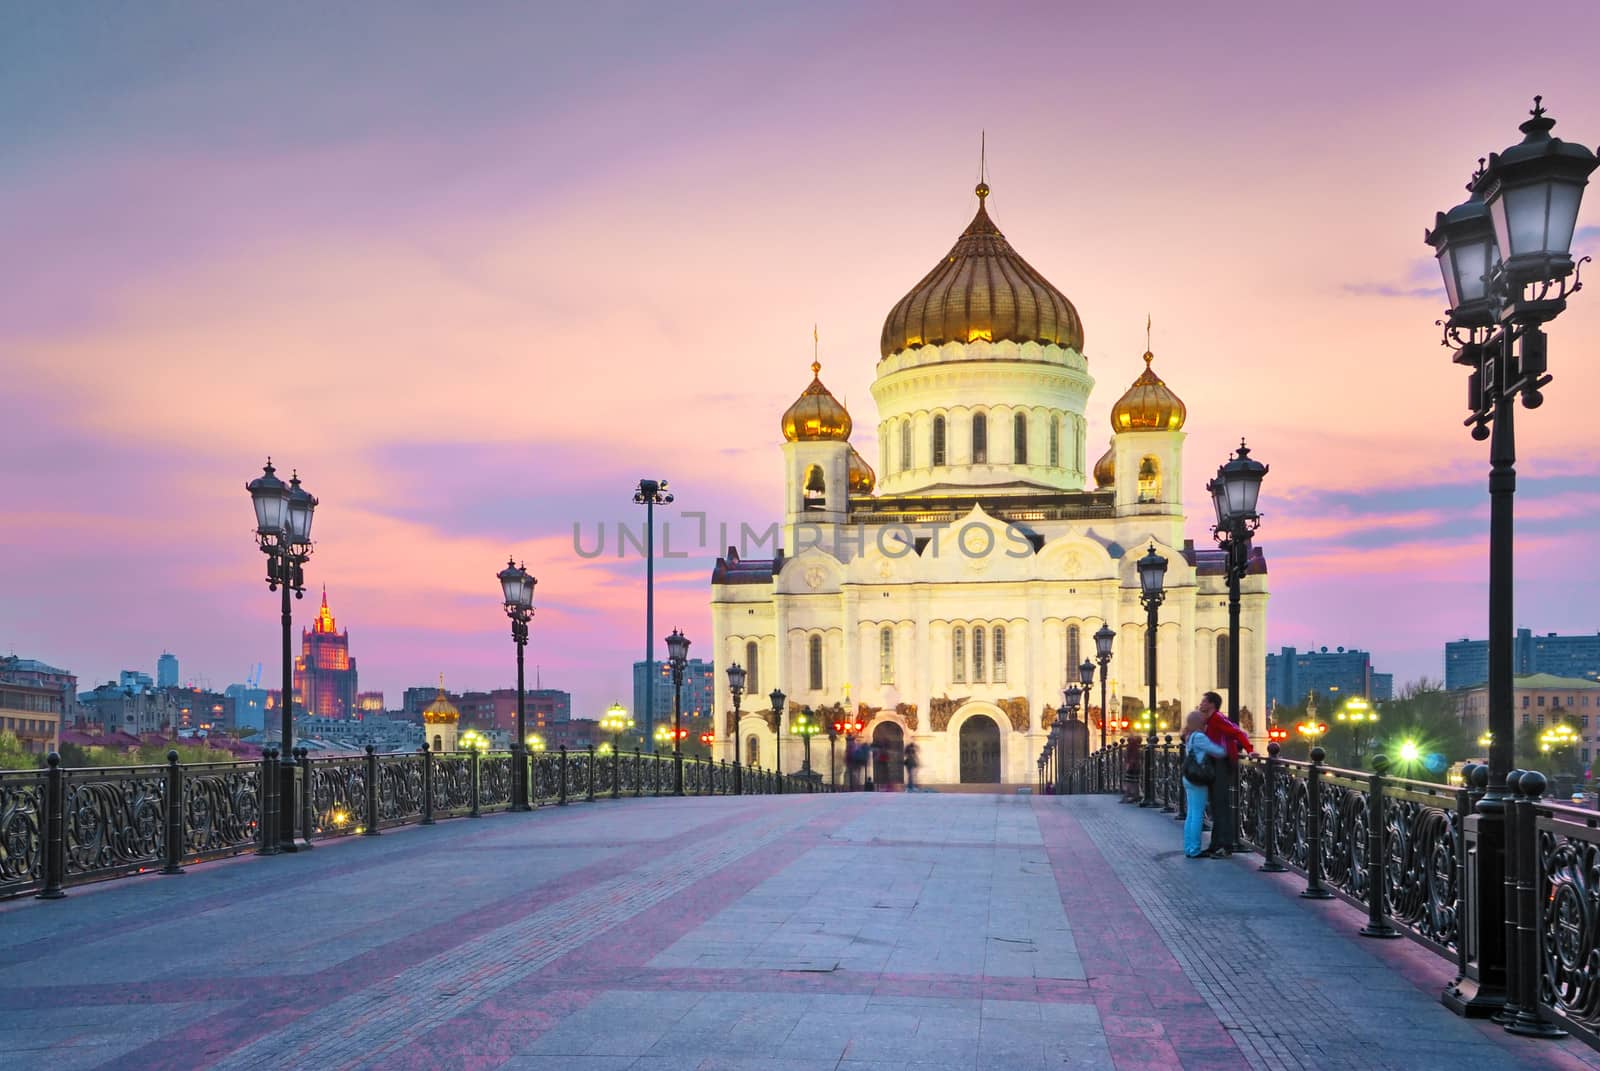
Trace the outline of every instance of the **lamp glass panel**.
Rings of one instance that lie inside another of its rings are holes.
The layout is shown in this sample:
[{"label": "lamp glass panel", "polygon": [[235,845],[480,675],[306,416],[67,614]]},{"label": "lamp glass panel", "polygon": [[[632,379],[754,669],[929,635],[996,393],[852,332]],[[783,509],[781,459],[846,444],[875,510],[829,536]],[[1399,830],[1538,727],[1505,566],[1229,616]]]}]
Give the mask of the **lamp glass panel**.
[{"label": "lamp glass panel", "polygon": [[1219,476],[1210,485],[1217,526],[1221,528],[1227,528],[1229,520],[1229,510],[1224,478]]},{"label": "lamp glass panel", "polygon": [[1111,653],[1116,633],[1107,626],[1103,626],[1095,635],[1095,639],[1097,654],[1103,657],[1108,657]]},{"label": "lamp glass panel", "polygon": [[535,578],[523,572],[520,595],[521,601],[520,605],[524,608],[529,608],[532,604],[535,586],[537,582]]},{"label": "lamp glass panel", "polygon": [[310,535],[314,504],[314,500],[308,493],[291,493],[287,506],[288,533],[292,542],[301,544],[310,542]]},{"label": "lamp glass panel", "polygon": [[1491,219],[1495,233],[1497,245],[1502,257],[1510,257],[1514,252],[1510,243],[1511,237],[1507,221],[1507,210],[1503,190],[1500,195],[1494,196],[1488,203]]},{"label": "lamp glass panel", "polygon": [[1581,185],[1562,182],[1552,184],[1550,191],[1549,217],[1546,247],[1549,252],[1559,255],[1569,253],[1583,190]]},{"label": "lamp glass panel", "polygon": [[1544,182],[1532,185],[1508,188],[1504,195],[1510,233],[1510,243],[1513,256],[1543,253],[1544,249],[1548,204],[1548,187]]},{"label": "lamp glass panel", "polygon": [[1457,282],[1457,277],[1460,267],[1463,250],[1455,247],[1447,247],[1441,249],[1436,256],[1447,294],[1448,307],[1455,308],[1461,304],[1461,292]]},{"label": "lamp glass panel", "polygon": [[504,602],[511,605],[518,605],[521,586],[521,580],[514,569],[509,567],[497,575],[502,585]]},{"label": "lamp glass panel", "polygon": [[252,495],[258,523],[258,531],[264,534],[279,534],[283,532],[287,500],[286,493],[263,493]]}]

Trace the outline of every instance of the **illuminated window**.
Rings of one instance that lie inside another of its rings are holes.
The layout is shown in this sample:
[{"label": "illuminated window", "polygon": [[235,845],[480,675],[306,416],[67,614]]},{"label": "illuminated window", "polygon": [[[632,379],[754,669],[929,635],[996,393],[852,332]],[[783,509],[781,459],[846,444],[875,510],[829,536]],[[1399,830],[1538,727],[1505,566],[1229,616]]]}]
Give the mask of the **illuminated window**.
[{"label": "illuminated window", "polygon": [[946,447],[946,430],[945,417],[941,415],[936,415],[933,420],[932,435],[932,466],[941,466],[945,465]]},{"label": "illuminated window", "polygon": [[760,689],[758,664],[759,660],[759,651],[758,644],[754,641],[748,641],[745,648],[746,691],[751,694],[758,694]]},{"label": "illuminated window", "polygon": [[901,421],[900,428],[900,470],[908,470],[913,467],[912,452],[912,427],[910,419]]},{"label": "illuminated window", "polygon": [[812,635],[809,639],[809,686],[812,691],[820,691],[824,688],[823,659],[823,643],[821,635]]},{"label": "illuminated window", "polygon": [[993,630],[993,656],[992,675],[994,683],[1002,683],[1006,681],[1006,630],[1004,626],[995,626]]},{"label": "illuminated window", "polygon": [[974,414],[972,418],[972,463],[987,463],[987,413],[980,412]]},{"label": "illuminated window", "polygon": [[748,766],[758,766],[760,759],[760,745],[759,738],[754,734],[747,736],[745,761]]},{"label": "illuminated window", "polygon": [[1028,460],[1027,435],[1027,419],[1025,413],[1016,413],[1013,420],[1014,460],[1016,464],[1026,464]]},{"label": "illuminated window", "polygon": [[892,627],[883,627],[880,631],[880,684],[885,685],[894,684],[894,636]]},{"label": "illuminated window", "polygon": [[953,630],[952,639],[952,680],[958,683],[965,682],[966,678],[965,647],[965,630],[958,626]]},{"label": "illuminated window", "polygon": [[1146,502],[1159,500],[1161,495],[1161,480],[1159,463],[1154,456],[1146,456],[1141,460],[1138,476],[1139,500]]},{"label": "illuminated window", "polygon": [[1054,468],[1060,465],[1060,417],[1053,415],[1049,425],[1049,465]]},{"label": "illuminated window", "polygon": [[826,487],[824,474],[820,466],[812,465],[807,468],[804,484],[803,501],[804,508],[808,510],[820,510],[825,508]]},{"label": "illuminated window", "polygon": [[974,682],[981,682],[985,680],[985,631],[980,625],[972,629],[972,646],[973,678]]}]

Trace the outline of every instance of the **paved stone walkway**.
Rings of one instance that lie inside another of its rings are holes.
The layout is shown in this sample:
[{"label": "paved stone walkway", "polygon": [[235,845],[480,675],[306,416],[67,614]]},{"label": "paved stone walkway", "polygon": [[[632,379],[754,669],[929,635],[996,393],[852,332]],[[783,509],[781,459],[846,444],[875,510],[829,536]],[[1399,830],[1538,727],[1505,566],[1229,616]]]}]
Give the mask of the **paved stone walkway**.
[{"label": "paved stone walkway", "polygon": [[1407,941],[1372,942],[1355,935],[1364,917],[1348,905],[1298,900],[1299,879],[1258,874],[1255,859],[1187,862],[1171,817],[1098,798],[924,794],[611,801],[348,838],[290,858],[236,860],[77,890],[65,902],[0,904],[0,1066],[68,1071],[91,1068],[357,1068],[768,1071],[1095,1068],[1600,1068],[1600,1056],[1578,1042],[1537,1043],[1454,1017],[1436,1001],[1453,965]]}]

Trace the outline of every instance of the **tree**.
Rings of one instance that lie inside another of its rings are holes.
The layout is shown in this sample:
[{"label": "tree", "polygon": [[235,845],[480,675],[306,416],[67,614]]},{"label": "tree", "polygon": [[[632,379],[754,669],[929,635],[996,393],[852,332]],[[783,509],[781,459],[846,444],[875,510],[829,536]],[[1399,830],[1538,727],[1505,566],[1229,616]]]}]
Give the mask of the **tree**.
[{"label": "tree", "polygon": [[30,753],[23,749],[20,739],[12,730],[0,730],[0,769],[18,770],[37,769],[41,764],[42,756]]}]

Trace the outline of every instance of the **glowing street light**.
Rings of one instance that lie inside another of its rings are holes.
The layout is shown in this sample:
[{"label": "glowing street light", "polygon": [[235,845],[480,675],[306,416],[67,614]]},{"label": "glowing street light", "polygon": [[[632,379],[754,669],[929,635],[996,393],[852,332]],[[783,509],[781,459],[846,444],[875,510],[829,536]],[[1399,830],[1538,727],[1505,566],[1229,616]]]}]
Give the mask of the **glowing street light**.
[{"label": "glowing street light", "polygon": [[547,745],[543,738],[538,733],[528,734],[525,742],[529,751],[536,753],[545,752]]},{"label": "glowing street light", "polygon": [[600,728],[613,734],[612,751],[620,751],[620,735],[633,727],[634,723],[625,708],[618,702],[614,702],[604,713],[599,721]]},{"label": "glowing street light", "polygon": [[458,750],[482,752],[489,750],[489,740],[481,733],[476,730],[470,729],[462,733],[458,739]]}]

